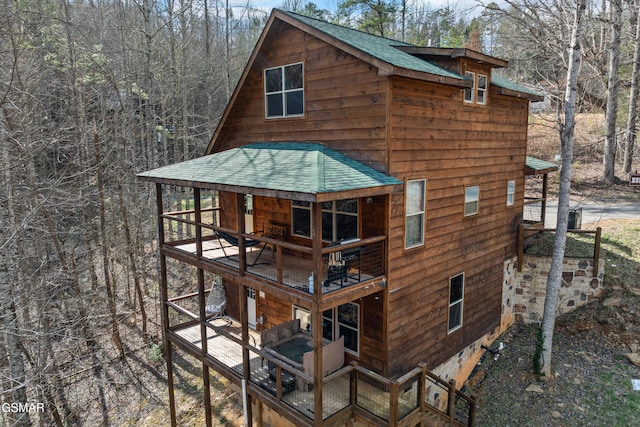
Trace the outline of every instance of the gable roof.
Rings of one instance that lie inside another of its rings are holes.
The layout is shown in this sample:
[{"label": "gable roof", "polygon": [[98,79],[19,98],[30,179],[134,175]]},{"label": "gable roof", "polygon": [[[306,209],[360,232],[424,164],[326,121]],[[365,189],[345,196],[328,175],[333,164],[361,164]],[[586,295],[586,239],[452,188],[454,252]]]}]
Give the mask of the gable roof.
[{"label": "gable roof", "polygon": [[[231,97],[206,149],[206,153],[211,153],[218,135],[227,119],[251,70],[260,57],[260,52],[276,20],[297,28],[376,67],[380,75],[396,75],[409,78],[463,87],[472,87],[472,82],[460,75],[409,53],[418,46],[368,33],[291,12],[273,9],[271,14],[259,38]],[[500,77],[497,85],[492,75],[492,84],[499,88],[502,94],[538,101],[543,100],[543,96]]]},{"label": "gable roof", "polygon": [[341,193],[341,198],[359,197],[393,193],[402,190],[403,182],[317,143],[293,142],[263,142],[243,146],[137,174],[140,178],[158,183],[190,186],[247,193],[289,199],[309,201],[326,201],[335,199],[337,191]]}]

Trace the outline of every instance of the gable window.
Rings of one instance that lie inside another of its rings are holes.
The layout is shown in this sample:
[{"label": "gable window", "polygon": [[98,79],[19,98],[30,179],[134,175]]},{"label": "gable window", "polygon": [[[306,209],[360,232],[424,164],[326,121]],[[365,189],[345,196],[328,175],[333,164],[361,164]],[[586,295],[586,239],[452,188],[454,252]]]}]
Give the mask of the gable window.
[{"label": "gable window", "polygon": [[462,326],[463,316],[464,285],[464,272],[450,278],[449,285],[449,297],[448,332],[451,333]]},{"label": "gable window", "polygon": [[464,215],[467,216],[478,214],[479,194],[479,186],[470,186],[465,188],[465,194]]},{"label": "gable window", "polygon": [[[358,238],[358,199],[347,199],[345,200],[331,201],[322,203],[322,240],[329,242]],[[292,233],[293,235],[311,238],[311,206],[310,202],[298,201],[292,201]]]},{"label": "gable window", "polygon": [[464,93],[464,102],[468,103],[472,103],[476,100],[474,100],[475,85],[475,73],[467,71],[465,73],[465,78],[466,80],[470,80],[472,83],[472,87],[468,88],[465,88]]},{"label": "gable window", "polygon": [[304,115],[304,88],[303,63],[298,63],[284,66],[265,69],[264,74],[265,100],[265,112],[267,118],[272,118],[298,116]]},{"label": "gable window", "polygon": [[322,317],[323,325],[323,338],[332,341],[344,335],[344,341],[345,351],[357,356],[359,353],[359,344],[360,328],[359,305],[354,303],[345,303],[333,309],[325,310]]},{"label": "gable window", "polygon": [[510,180],[507,184],[507,206],[510,206],[514,204],[515,198],[515,182],[514,180]]},{"label": "gable window", "polygon": [[487,79],[486,75],[479,74],[478,76],[477,85],[477,103],[480,104],[486,104]]},{"label": "gable window", "polygon": [[426,179],[408,181],[406,187],[405,216],[405,248],[410,248],[419,246],[424,243],[424,226],[425,210],[426,188]]}]

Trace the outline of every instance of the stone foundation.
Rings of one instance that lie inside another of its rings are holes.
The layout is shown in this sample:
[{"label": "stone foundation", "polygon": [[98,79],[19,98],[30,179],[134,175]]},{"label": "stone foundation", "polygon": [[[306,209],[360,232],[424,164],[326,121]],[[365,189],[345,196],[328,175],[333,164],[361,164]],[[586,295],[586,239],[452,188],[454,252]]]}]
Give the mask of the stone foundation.
[{"label": "stone foundation", "polygon": [[[515,295],[513,301],[513,316],[516,322],[535,323],[541,322],[543,316],[547,282],[551,264],[551,257],[532,256],[526,255],[523,260],[521,271],[516,274],[515,285]],[[599,263],[597,277],[593,277],[593,259],[565,258],[563,265],[562,281],[559,296],[557,315],[568,313],[600,296],[603,290],[604,270],[604,260],[601,256]],[[503,309],[506,307],[503,300]],[[506,287],[503,295],[507,293]]]}]

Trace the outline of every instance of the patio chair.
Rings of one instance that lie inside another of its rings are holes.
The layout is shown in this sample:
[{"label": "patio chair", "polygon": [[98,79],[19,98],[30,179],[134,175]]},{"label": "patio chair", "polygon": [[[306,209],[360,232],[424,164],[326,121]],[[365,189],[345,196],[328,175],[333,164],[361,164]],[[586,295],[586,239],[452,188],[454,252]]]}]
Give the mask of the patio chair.
[{"label": "patio chair", "polygon": [[[221,238],[230,245],[234,247],[239,247],[239,239],[235,236],[225,232],[218,230],[214,233],[220,244],[220,246],[226,258],[232,257],[226,253],[225,248],[229,248],[231,246],[225,246],[221,240]],[[258,240],[247,238],[245,238],[245,247],[247,248],[257,246],[264,242]],[[249,266],[255,266],[258,262],[261,255],[267,245],[263,244],[257,256],[252,263],[246,264]]]},{"label": "patio chair", "polygon": [[227,321],[227,325],[231,325],[231,319],[224,313],[227,301],[225,292],[222,283],[222,279],[220,276],[216,276],[213,281],[211,290],[208,296],[205,308],[206,317],[208,321],[219,319],[224,319]]}]

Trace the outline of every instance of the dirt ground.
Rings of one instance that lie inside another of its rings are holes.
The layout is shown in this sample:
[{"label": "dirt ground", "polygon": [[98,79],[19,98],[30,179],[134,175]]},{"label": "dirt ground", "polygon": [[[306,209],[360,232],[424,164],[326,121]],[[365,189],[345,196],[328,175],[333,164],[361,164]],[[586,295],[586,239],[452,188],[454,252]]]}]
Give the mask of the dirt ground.
[{"label": "dirt ground", "polygon": [[[601,298],[571,313],[558,318],[553,343],[552,367],[554,374],[553,378],[543,379],[534,375],[533,360],[536,349],[538,325],[517,325],[496,341],[495,348],[502,342],[505,348],[495,356],[488,352],[468,382],[466,392],[476,396],[478,403],[477,426],[629,426],[640,425],[640,392],[633,389],[631,379],[640,379],[640,367],[630,361],[626,354],[640,352],[640,338],[640,215],[639,211],[637,221],[631,220],[619,221],[611,220],[598,223],[603,229],[603,246],[611,245],[606,253],[605,290]],[[572,184],[572,198],[619,200],[624,201],[640,201],[640,192],[629,187],[626,177],[611,185],[605,185],[600,180],[602,169],[602,115],[585,115],[580,117],[576,137]],[[556,154],[560,153],[557,132],[541,119],[530,130],[529,155],[553,162]],[[550,197],[556,196],[559,173],[550,175]],[[615,175],[624,176],[618,164]],[[636,149],[636,165],[639,160]]]}]

